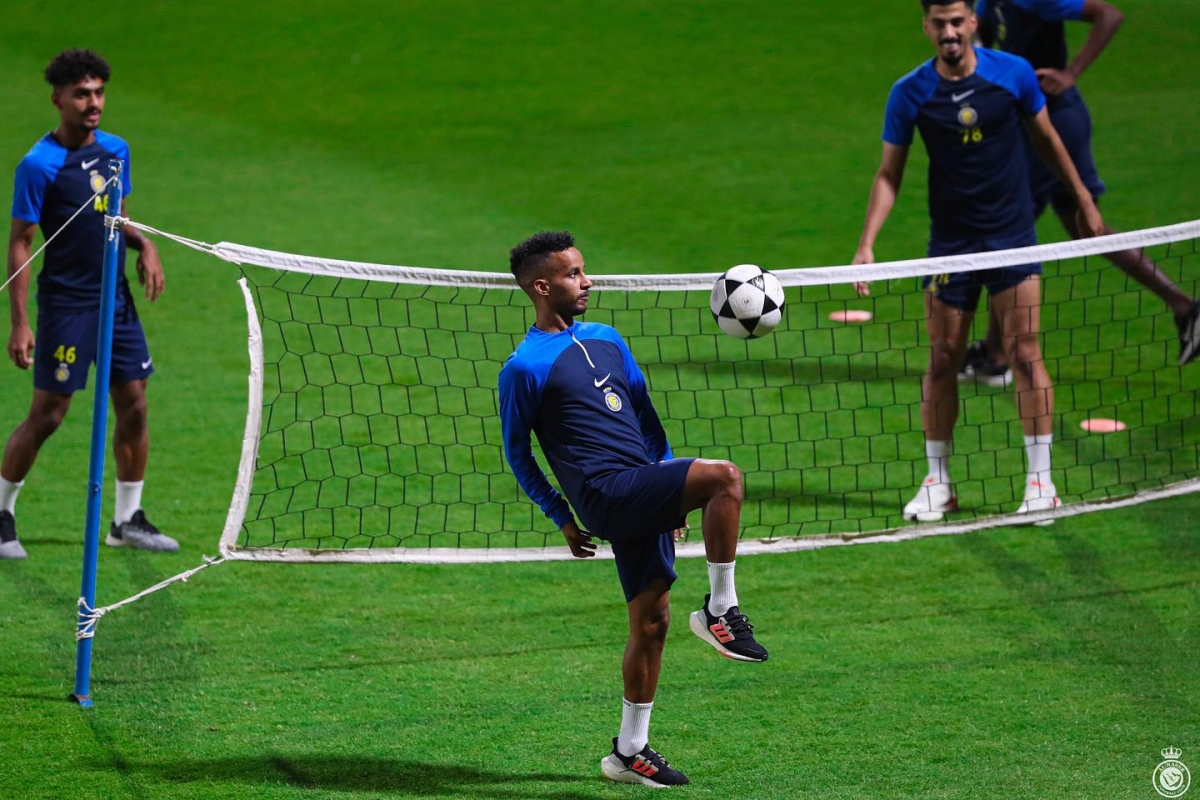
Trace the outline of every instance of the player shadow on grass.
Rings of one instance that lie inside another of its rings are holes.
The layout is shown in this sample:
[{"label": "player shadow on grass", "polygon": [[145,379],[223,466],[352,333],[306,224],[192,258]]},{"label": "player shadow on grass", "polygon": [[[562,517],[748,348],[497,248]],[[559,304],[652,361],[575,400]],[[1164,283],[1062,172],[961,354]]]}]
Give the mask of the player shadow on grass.
[{"label": "player shadow on grass", "polygon": [[[173,759],[166,763],[126,761],[122,771],[132,774],[151,775],[167,784],[213,783],[281,785],[317,791],[377,792],[395,796],[434,797],[468,793],[472,796],[493,798],[540,797],[568,800],[593,800],[601,795],[586,792],[587,784],[599,779],[589,773],[528,773],[491,771],[463,765],[370,757],[265,754],[254,757],[197,760]],[[576,790],[562,784],[580,784]],[[554,785],[542,787],[530,786],[538,783]]]}]

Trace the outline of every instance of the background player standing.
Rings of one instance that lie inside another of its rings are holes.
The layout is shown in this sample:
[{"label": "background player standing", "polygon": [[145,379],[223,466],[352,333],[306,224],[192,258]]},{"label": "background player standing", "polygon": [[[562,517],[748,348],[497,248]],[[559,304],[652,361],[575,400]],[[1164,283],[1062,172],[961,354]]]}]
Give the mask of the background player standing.
[{"label": "background player standing", "polygon": [[[34,391],[29,413],[9,436],[0,467],[0,558],[24,558],[26,554],[16,534],[15,501],[43,443],[56,431],[68,411],[73,393],[85,388],[88,370],[96,356],[104,246],[108,160],[124,159],[123,196],[131,192],[128,143],[98,129],[105,104],[105,87],[112,71],[103,58],[89,50],[66,50],[54,58],[44,72],[61,119],[57,128],[38,141],[17,167],[7,263],[10,277],[16,275],[9,287],[12,325],[7,352],[17,368],[34,371]],[[177,551],[178,543],[150,524],[140,506],[149,445],[145,388],[154,368],[124,271],[125,245],[139,252],[136,271],[151,303],[164,291],[163,271],[155,246],[136,229],[121,229],[110,392],[116,422],[113,448],[117,471],[115,515],[106,544],[152,550]],[[17,271],[30,260],[35,230],[39,224],[47,244],[37,290],[38,319],[36,339],[27,314],[29,270]]]},{"label": "background player standing", "polygon": [[[984,44],[1026,59],[1035,70],[1047,99],[1049,117],[1093,199],[1105,193],[1105,186],[1098,175],[1091,149],[1091,117],[1076,82],[1107,46],[1125,18],[1119,9],[1104,0],[977,0],[980,39]],[[1200,355],[1200,304],[1177,287],[1142,250],[1127,250],[1104,254],[1109,260],[1160,298],[1174,314],[1180,345],[1178,363],[1184,365]],[[1030,142],[1026,140],[1027,160],[1036,213],[1039,217],[1049,203],[1073,240],[1086,235],[1077,225],[1074,194],[1037,158],[1030,158]],[[1066,21],[1081,21],[1089,24],[1088,38],[1074,58],[1069,60],[1065,26]],[[991,318],[987,338],[987,357],[1003,364],[995,321]],[[985,362],[972,366],[996,374]],[[1104,233],[1117,232],[1106,226]]]},{"label": "background player standing", "polygon": [[[895,83],[887,102],[882,161],[872,185],[867,212],[854,263],[872,263],[874,242],[897,198],[914,129],[919,129],[929,157],[930,258],[1023,247],[1035,244],[1034,211],[1023,156],[1020,129],[1025,128],[1041,156],[1076,194],[1079,230],[1098,235],[1103,229],[1103,220],[1050,122],[1035,74],[1026,61],[1007,54],[973,48],[978,23],[971,2],[923,2],[925,32],[938,54]],[[948,467],[958,407],[957,373],[981,290],[987,286],[990,305],[999,316],[1006,353],[1016,372],[1018,410],[1024,431],[1028,477],[1020,513],[1051,509],[1060,504],[1051,476],[1053,389],[1040,352],[1040,263],[1006,268],[926,277],[925,311],[931,351],[922,386],[921,412],[929,471],[915,497],[903,509],[904,518],[934,522],[958,507]]]},{"label": "background player standing", "polygon": [[[675,535],[684,528],[687,512],[703,508],[702,528],[711,587],[702,607],[689,617],[693,632],[728,658],[741,661],[766,661],[769,653],[753,638],[752,627],[739,609],[734,577],[743,492],[741,471],[729,461],[674,458],[642,373],[619,333],[610,326],[574,321],[587,310],[591,286],[582,256],[569,232],[536,233],[510,252],[511,270],[537,310],[535,324],[501,370],[499,377],[500,412],[506,457],[522,489],[561,530],[574,556],[584,558],[595,555],[592,533],[611,543],[627,606],[629,631],[622,667],[624,694],[621,730],[600,767],[611,780],[658,787],[688,783],[688,779],[648,746],[648,728],[670,618],[669,593],[674,579]],[[531,450],[531,434],[535,434],[566,499],[547,481]]]}]

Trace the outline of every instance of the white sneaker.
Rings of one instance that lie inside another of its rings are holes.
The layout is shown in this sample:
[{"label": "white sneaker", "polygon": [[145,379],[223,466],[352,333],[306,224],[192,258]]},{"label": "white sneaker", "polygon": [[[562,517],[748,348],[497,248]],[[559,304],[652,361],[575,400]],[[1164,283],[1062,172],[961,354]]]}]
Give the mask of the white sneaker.
[{"label": "white sneaker", "polygon": [[[1057,493],[1056,488],[1052,482],[1044,483],[1034,480],[1029,480],[1026,485],[1024,500],[1017,510],[1017,515],[1056,509],[1062,505]],[[1054,519],[1047,519],[1031,523],[1036,526],[1048,526],[1053,524]]]},{"label": "white sneaker", "polygon": [[929,475],[923,482],[916,495],[903,509],[903,519],[921,522],[937,522],[942,520],[946,513],[958,510],[957,498],[954,494],[952,485],[948,483],[941,483],[935,475]]},{"label": "white sneaker", "polygon": [[147,520],[143,510],[138,509],[130,520],[119,525],[113,522],[105,542],[108,546],[117,547],[125,546],[144,550],[168,552],[178,551],[179,545],[177,541],[163,533]]}]

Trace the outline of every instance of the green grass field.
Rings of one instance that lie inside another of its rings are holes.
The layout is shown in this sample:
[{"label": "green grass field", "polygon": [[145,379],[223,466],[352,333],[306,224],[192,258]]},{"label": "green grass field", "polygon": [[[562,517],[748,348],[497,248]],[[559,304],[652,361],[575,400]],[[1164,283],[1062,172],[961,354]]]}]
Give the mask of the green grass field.
[{"label": "green grass field", "polygon": [[[774,269],[843,263],[852,257],[873,172],[887,87],[927,54],[916,4],[547,3],[500,6],[476,2],[261,5],[220,1],[204,4],[116,3],[78,19],[47,3],[9,8],[0,44],[1,149],[10,167],[56,121],[40,72],[62,47],[95,46],[115,65],[104,126],[133,144],[133,218],[191,237],[372,262],[503,271],[510,246],[537,229],[568,227],[578,235],[592,274],[717,271],[748,260]],[[618,724],[624,613],[611,563],[462,566],[222,565],[102,619],[95,643],[92,710],[70,704],[87,464],[90,391],[47,447],[21,496],[18,520],[29,561],[0,565],[0,798],[363,798],[367,797],[604,798],[646,793],[604,782],[597,767]],[[1169,744],[1200,770],[1200,683],[1194,665],[1200,585],[1200,501],[1193,496],[1059,522],[1050,530],[1008,529],[910,543],[744,558],[739,593],[773,659],[760,667],[722,662],[686,631],[685,615],[706,591],[702,562],[681,561],[675,620],[652,728],[652,742],[694,780],[685,794],[717,798],[1156,798],[1149,777]],[[168,294],[142,311],[158,371],[151,389],[152,456],[146,498],[149,515],[183,543],[177,556],[103,550],[98,600],[110,604],[214,555],[232,490],[246,413],[245,321],[237,268],[163,242]],[[1127,0],[1125,28],[1082,83],[1094,114],[1096,157],[1111,193],[1101,206],[1112,225],[1127,230],[1198,218],[1200,10],[1191,0]],[[923,154],[915,147],[903,193],[875,252],[881,260],[921,256],[926,235]],[[29,399],[28,376],[0,369],[0,426],[16,425]],[[1168,336],[1169,318],[1146,303],[1157,333]],[[1063,238],[1046,220],[1042,240]]]}]

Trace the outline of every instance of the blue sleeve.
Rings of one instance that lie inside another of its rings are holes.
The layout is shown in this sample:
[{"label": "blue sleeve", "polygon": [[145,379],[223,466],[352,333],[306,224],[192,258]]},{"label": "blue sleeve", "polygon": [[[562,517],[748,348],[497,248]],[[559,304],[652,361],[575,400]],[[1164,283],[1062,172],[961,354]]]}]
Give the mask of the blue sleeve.
[{"label": "blue sleeve", "polygon": [[621,351],[631,394],[630,400],[637,415],[647,451],[655,463],[674,458],[663,427],[651,400],[644,376],[626,343],[619,336],[616,340]]},{"label": "blue sleeve", "polygon": [[1047,22],[1068,21],[1077,21],[1081,19],[1083,10],[1084,0],[1015,0],[1014,5]]},{"label": "blue sleeve", "polygon": [[18,166],[15,174],[12,210],[11,216],[22,221],[36,224],[40,221],[46,188],[50,185],[52,176],[45,166],[30,158],[24,158]]},{"label": "blue sleeve", "polygon": [[989,18],[990,8],[989,6],[990,0],[977,0],[975,7],[974,12],[981,25]]},{"label": "blue sleeve", "polygon": [[505,455],[520,487],[541,509],[546,516],[560,529],[574,518],[569,506],[562,496],[549,482],[533,455],[531,437],[537,409],[537,386],[535,377],[528,371],[519,368],[510,360],[499,373],[499,406]]},{"label": "blue sleeve", "polygon": [[1020,112],[1022,116],[1031,117],[1039,113],[1047,103],[1032,65],[1023,59],[1018,59],[1020,63],[1017,66],[1015,75]]},{"label": "blue sleeve", "polygon": [[904,81],[899,81],[892,87],[887,102],[882,140],[890,144],[906,147],[912,145],[914,128],[918,110],[918,106]]}]

